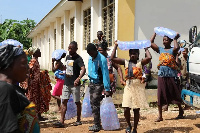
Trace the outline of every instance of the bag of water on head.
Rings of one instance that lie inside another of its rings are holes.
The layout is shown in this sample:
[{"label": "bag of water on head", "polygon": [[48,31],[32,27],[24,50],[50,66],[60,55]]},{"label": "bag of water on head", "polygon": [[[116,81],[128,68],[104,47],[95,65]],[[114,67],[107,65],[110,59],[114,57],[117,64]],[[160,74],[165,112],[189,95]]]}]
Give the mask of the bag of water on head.
[{"label": "bag of water on head", "polygon": [[71,95],[70,94],[70,99],[68,101],[67,106],[67,110],[65,115],[65,119],[68,120],[76,116],[77,116],[77,107],[73,100],[73,96]]},{"label": "bag of water on head", "polygon": [[91,117],[92,115],[92,110],[90,102],[90,93],[89,92],[90,88],[88,87],[87,86],[86,91],[83,101],[82,106],[82,117]]},{"label": "bag of water on head", "polygon": [[117,112],[114,105],[111,97],[107,97],[103,98],[100,108],[100,114],[101,118],[102,126],[104,130],[116,130],[120,128],[120,125],[118,117]]}]

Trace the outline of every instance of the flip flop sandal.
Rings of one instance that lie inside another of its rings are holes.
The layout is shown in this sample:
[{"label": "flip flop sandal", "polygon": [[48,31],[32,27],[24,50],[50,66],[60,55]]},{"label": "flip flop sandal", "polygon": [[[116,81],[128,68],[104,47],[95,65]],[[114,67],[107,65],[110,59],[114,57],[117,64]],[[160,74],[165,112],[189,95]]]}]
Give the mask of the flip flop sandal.
[{"label": "flip flop sandal", "polygon": [[73,127],[74,126],[82,125],[81,121],[77,121],[73,123]]},{"label": "flip flop sandal", "polygon": [[131,133],[131,131],[132,127],[127,127],[125,132],[127,133]]},{"label": "flip flop sandal", "polygon": [[179,115],[174,119],[184,119],[184,116],[183,115]]},{"label": "flip flop sandal", "polygon": [[61,122],[57,122],[53,124],[55,128],[64,128],[64,124],[61,123]]},{"label": "flip flop sandal", "polygon": [[100,126],[96,125],[91,126],[89,127],[89,131],[99,132],[100,130]]},{"label": "flip flop sandal", "polygon": [[159,119],[161,118],[159,118],[154,121],[157,122],[163,121],[163,118]]}]

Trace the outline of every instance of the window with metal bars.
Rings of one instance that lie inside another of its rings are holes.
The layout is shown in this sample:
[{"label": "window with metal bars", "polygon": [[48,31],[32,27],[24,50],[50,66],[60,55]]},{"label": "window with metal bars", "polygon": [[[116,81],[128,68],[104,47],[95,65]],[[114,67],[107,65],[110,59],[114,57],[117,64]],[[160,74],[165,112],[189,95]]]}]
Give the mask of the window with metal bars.
[{"label": "window with metal bars", "polygon": [[54,50],[56,50],[56,29],[54,29]]},{"label": "window with metal bars", "polygon": [[64,24],[62,24],[61,27],[61,49],[64,49]]},{"label": "window with metal bars", "polygon": [[102,27],[104,34],[105,38],[106,36],[106,41],[107,41],[109,46],[113,46],[111,45],[114,44],[114,40],[115,32],[114,27],[115,29],[115,0],[103,0],[102,3],[103,1],[102,8]]},{"label": "window with metal bars", "polygon": [[83,29],[84,27],[83,32],[83,48],[86,49],[87,45],[90,41],[90,35],[91,21],[91,8],[89,8],[83,11],[83,17],[84,25]]},{"label": "window with metal bars", "polygon": [[74,41],[74,17],[70,19],[70,42]]}]

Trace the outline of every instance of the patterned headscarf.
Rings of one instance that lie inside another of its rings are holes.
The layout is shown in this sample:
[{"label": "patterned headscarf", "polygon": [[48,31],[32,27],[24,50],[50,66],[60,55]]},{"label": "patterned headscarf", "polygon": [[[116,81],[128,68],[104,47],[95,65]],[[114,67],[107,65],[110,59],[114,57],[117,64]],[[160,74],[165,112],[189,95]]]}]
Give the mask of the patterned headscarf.
[{"label": "patterned headscarf", "polygon": [[24,54],[23,48],[22,50],[21,48],[11,45],[2,45],[4,46],[0,46],[0,70],[3,70],[8,68],[13,62],[16,57],[20,55]]},{"label": "patterned headscarf", "polygon": [[29,55],[33,55],[39,48],[35,47],[30,47],[28,50]]}]

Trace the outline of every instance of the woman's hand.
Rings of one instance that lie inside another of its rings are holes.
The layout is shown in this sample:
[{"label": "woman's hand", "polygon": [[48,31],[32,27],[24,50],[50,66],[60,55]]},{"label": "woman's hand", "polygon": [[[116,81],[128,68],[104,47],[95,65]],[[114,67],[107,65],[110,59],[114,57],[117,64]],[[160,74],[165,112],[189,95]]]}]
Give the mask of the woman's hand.
[{"label": "woman's hand", "polygon": [[176,41],[180,36],[180,34],[178,32],[174,38]]},{"label": "woman's hand", "polygon": [[115,46],[118,46],[117,40],[114,42]]},{"label": "woman's hand", "polygon": [[121,85],[125,86],[126,84],[126,82],[122,79],[121,78],[120,83]]},{"label": "woman's hand", "polygon": [[55,62],[57,60],[54,58],[52,58],[52,62]]}]

